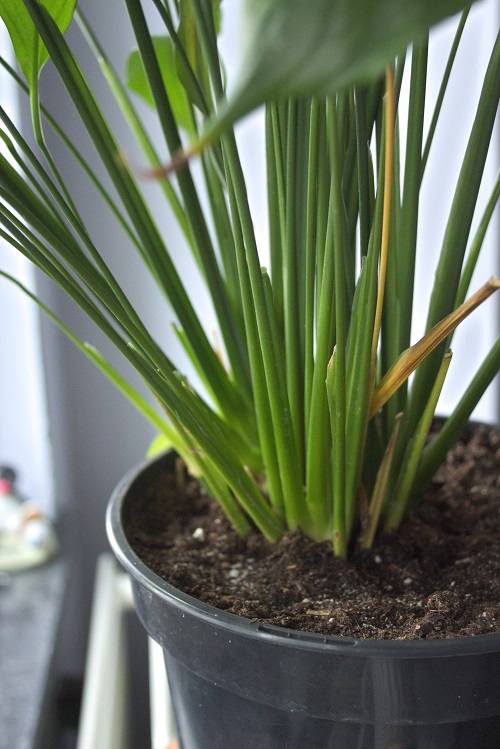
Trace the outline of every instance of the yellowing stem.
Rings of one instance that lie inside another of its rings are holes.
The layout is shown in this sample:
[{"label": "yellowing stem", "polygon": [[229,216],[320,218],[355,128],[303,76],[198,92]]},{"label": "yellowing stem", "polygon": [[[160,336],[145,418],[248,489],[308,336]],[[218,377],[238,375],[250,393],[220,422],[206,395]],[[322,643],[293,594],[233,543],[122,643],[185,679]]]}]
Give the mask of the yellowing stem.
[{"label": "yellowing stem", "polygon": [[375,371],[375,362],[381,325],[387,268],[390,222],[391,201],[393,166],[394,139],[395,101],[393,72],[390,67],[386,72],[386,88],[385,149],[384,185],[384,196],[382,230],[378,291],[372,345],[372,355],[373,371]]},{"label": "yellowing stem", "polygon": [[415,344],[404,351],[382,379],[375,390],[371,404],[369,417],[372,418],[406,380],[424,359],[475,309],[491,295],[500,288],[500,279],[492,278],[486,283],[465,302],[436,325]]}]

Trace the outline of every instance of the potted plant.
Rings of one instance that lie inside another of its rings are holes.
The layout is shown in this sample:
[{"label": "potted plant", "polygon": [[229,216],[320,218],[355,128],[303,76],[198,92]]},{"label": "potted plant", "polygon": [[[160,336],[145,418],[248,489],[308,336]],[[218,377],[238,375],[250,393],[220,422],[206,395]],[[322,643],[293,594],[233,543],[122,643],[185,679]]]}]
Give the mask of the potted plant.
[{"label": "potted plant", "polygon": [[[129,61],[129,88],[154,106],[169,156],[158,155],[129,95],[81,13],[75,15],[150,165],[145,171],[128,165],[63,34],[74,13],[75,2],[0,0],[0,8],[28,85],[11,73],[29,94],[39,155],[35,155],[2,108],[2,136],[11,154],[0,156],[1,235],[60,285],[108,337],[142,377],[160,408],[153,407],[93,347],[81,341],[37,299],[54,321],[159,430],[161,446],[171,446],[220,506],[241,539],[256,531],[275,544],[286,534],[302,534],[310,544],[326,543],[342,561],[358,546],[370,550],[379,531],[396,533],[452,446],[500,365],[499,338],[442,428],[428,441],[434,414],[451,357],[449,342],[457,325],[500,286],[493,278],[469,296],[469,283],[500,190],[497,178],[474,237],[471,228],[499,99],[500,44],[492,51],[442,243],[425,334],[416,344],[410,340],[420,189],[453,61],[469,9],[458,0],[409,4],[386,0],[361,4],[314,0],[247,0],[247,37],[239,83],[227,101],[217,39],[221,8],[218,0],[152,1],[166,33],[153,37],[138,0],[124,0],[138,44]],[[224,745],[244,747],[475,747],[496,747],[498,720],[492,689],[498,658],[498,634],[448,640],[388,641],[309,634],[256,623],[201,603],[157,577],[137,556],[123,527],[161,469],[175,469],[172,451],[126,479],[110,506],[109,527],[114,550],[132,575],[138,610],[149,631],[165,648],[182,749]],[[44,143],[43,128],[54,127],[110,208],[174,311],[178,338],[191,360],[205,391],[197,392],[151,336],[80,216]],[[233,123],[260,103],[266,103],[267,186],[269,207],[270,271],[262,268]],[[223,347],[210,342],[141,190],[146,180],[156,180],[192,251],[216,312]],[[38,100],[38,74],[50,55],[108,173],[117,198],[98,181],[67,134]],[[424,130],[428,29],[440,19],[463,10],[426,140]],[[406,150],[401,159],[398,105],[403,78],[410,65]],[[200,159],[200,180],[195,183],[189,158]]]}]

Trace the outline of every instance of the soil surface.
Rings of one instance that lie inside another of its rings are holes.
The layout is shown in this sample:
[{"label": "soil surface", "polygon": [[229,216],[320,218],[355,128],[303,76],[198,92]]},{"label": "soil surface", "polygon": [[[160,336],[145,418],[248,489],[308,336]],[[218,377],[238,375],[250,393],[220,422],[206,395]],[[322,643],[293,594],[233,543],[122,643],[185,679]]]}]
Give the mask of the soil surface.
[{"label": "soil surface", "polygon": [[188,594],[222,609],[262,623],[327,635],[382,639],[415,639],[453,637],[499,631],[500,573],[500,432],[490,427],[480,427],[472,436],[467,433],[451,452],[416,511],[404,522],[397,533],[381,533],[370,552],[354,546],[348,562],[334,558],[329,543],[309,541],[299,532],[287,533],[278,544],[271,544],[254,532],[245,542],[236,535],[216,503],[199,490],[197,483],[188,478],[179,490],[179,477],[166,477],[151,496],[145,496],[131,515],[126,532],[135,551],[155,573]]}]

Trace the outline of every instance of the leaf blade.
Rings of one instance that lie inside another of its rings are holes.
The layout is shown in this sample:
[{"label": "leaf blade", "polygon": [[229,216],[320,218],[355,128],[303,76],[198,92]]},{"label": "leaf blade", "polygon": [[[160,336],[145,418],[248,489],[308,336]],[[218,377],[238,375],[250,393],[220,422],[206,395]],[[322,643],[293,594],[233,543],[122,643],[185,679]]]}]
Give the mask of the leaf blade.
[{"label": "leaf blade", "polygon": [[[34,80],[39,74],[44,64],[49,59],[49,53],[40,38],[33,22],[22,0],[0,0],[0,16],[4,22],[9,33],[20,68],[28,81]],[[41,4],[46,8],[62,33],[66,31],[72,18],[76,5],[76,0],[42,0]]]},{"label": "leaf blade", "polygon": [[[192,117],[185,91],[175,71],[175,52],[172,40],[166,36],[153,36],[152,40],[165,88],[168,94],[176,121],[187,132],[193,133]],[[149,106],[154,108],[155,104],[153,96],[139,50],[134,50],[129,56],[127,63],[127,86],[129,90],[141,97]]]},{"label": "leaf blade", "polygon": [[208,139],[263,102],[287,96],[315,95],[319,96],[332,95],[344,87],[374,82],[410,42],[420,40],[431,26],[471,4],[462,0],[422,0],[417,3],[409,3],[404,0],[366,0],[362,4],[343,0],[258,0],[246,0],[243,27],[243,57],[238,80],[228,104],[219,111],[219,117],[207,132]]},{"label": "leaf blade", "polygon": [[492,278],[463,304],[438,323],[415,344],[403,352],[399,358],[383,378],[375,390],[370,409],[370,417],[374,416],[378,411],[407,379],[423,360],[427,358],[448,336],[468,315],[497,290],[500,289],[500,279]]}]

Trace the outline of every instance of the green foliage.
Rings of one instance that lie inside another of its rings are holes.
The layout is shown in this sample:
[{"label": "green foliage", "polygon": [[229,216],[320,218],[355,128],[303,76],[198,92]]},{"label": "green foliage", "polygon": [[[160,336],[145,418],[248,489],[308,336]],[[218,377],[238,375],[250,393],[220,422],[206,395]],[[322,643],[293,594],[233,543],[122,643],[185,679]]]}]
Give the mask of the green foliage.
[{"label": "green foliage", "polygon": [[164,434],[160,433],[161,434],[156,435],[149,446],[146,454],[147,458],[152,458],[162,453],[167,450],[172,449],[173,445],[171,441]]},{"label": "green foliage", "polygon": [[460,0],[420,0],[414,3],[403,0],[364,0],[363,4],[346,0],[278,0],[246,0],[243,31],[243,50],[240,76],[226,110],[222,112],[221,120],[224,124],[237,118],[264,102],[288,96],[329,96],[348,86],[371,84],[384,73],[385,68],[412,43],[422,40],[431,26],[449,16],[462,10],[471,3]]},{"label": "green foliage", "polygon": [[[32,81],[38,76],[42,67],[48,59],[49,55],[22,0],[0,0],[0,16],[4,22],[9,32],[19,65],[27,80]],[[66,30],[73,16],[77,0],[43,0],[42,4],[47,10],[56,23],[62,33]]]},{"label": "green foliage", "polygon": [[[179,80],[184,87],[192,103],[198,107],[201,111],[205,111],[206,102],[211,100],[210,81],[203,53],[203,49],[196,19],[196,13],[190,0],[180,0],[179,9],[179,25],[178,29],[179,45],[177,53],[177,69]],[[216,31],[220,26],[220,0],[209,0],[207,12],[213,14],[214,23]],[[198,82],[198,86],[193,86],[193,80],[189,73],[189,69],[193,71],[195,78]],[[185,54],[185,58],[189,68],[183,62],[181,55],[181,49]],[[203,94],[200,97],[200,88]]]},{"label": "green foliage", "polygon": [[[168,241],[155,224],[143,191],[143,181],[119,158],[120,147],[63,33],[73,9],[72,3],[60,4],[56,23],[37,0],[22,0],[27,30],[36,28],[96,149],[119,200],[97,179],[71,140],[38,101],[37,66],[29,62],[34,46],[32,31],[22,37],[12,22],[14,4],[0,0],[0,6],[28,79],[28,88],[10,71],[30,96],[40,156],[34,153],[0,107],[1,135],[10,155],[0,154],[0,236],[35,263],[73,299],[108,337],[147,384],[158,408],[152,406],[91,346],[83,343],[38,302],[75,344],[161,433],[154,447],[173,445],[223,508],[242,536],[255,524],[271,541],[297,526],[314,539],[330,539],[336,554],[345,556],[356,533],[370,547],[378,527],[394,528],[412,507],[500,366],[500,338],[493,347],[440,434],[429,444],[428,433],[450,360],[449,345],[455,327],[500,286],[493,278],[467,300],[469,283],[499,194],[498,178],[474,237],[471,230],[500,94],[500,41],[492,50],[468,143],[456,187],[433,288],[426,335],[412,345],[413,288],[421,186],[457,48],[468,13],[462,15],[428,133],[424,138],[428,27],[466,5],[455,0],[409,3],[398,0],[372,0],[363,4],[341,0],[247,0],[245,50],[238,87],[226,103],[223,70],[217,44],[221,0],[152,1],[165,28],[163,35],[151,35],[141,1],[124,0],[137,45],[128,63],[128,91],[82,16],[76,18],[128,123],[146,157],[199,268],[216,315],[223,345],[213,346],[172,258]],[[198,393],[159,347],[108,266],[105,248],[98,248],[60,178],[42,137],[42,120],[55,129],[107,205],[173,310],[176,333],[206,391]],[[231,122],[261,102],[266,102],[266,146],[270,252],[270,270],[262,268],[239,150]],[[133,103],[137,95],[154,108],[173,164],[163,165]],[[180,149],[186,131],[200,153],[201,167],[197,181]],[[400,118],[399,92],[403,74],[409,77],[408,111]],[[411,44],[411,71],[403,72],[406,45]],[[405,139],[399,131],[401,121],[409,121]],[[183,164],[173,180],[165,176]]]},{"label": "green foliage", "polygon": [[[168,92],[174,116],[179,126],[188,132],[192,132],[192,118],[185,89],[176,74],[175,55],[175,49],[172,40],[166,36],[153,36],[152,40],[165,88]],[[148,105],[154,108],[155,104],[143,63],[138,50],[134,50],[129,57],[127,67],[127,87],[133,92],[143,98]]]}]

